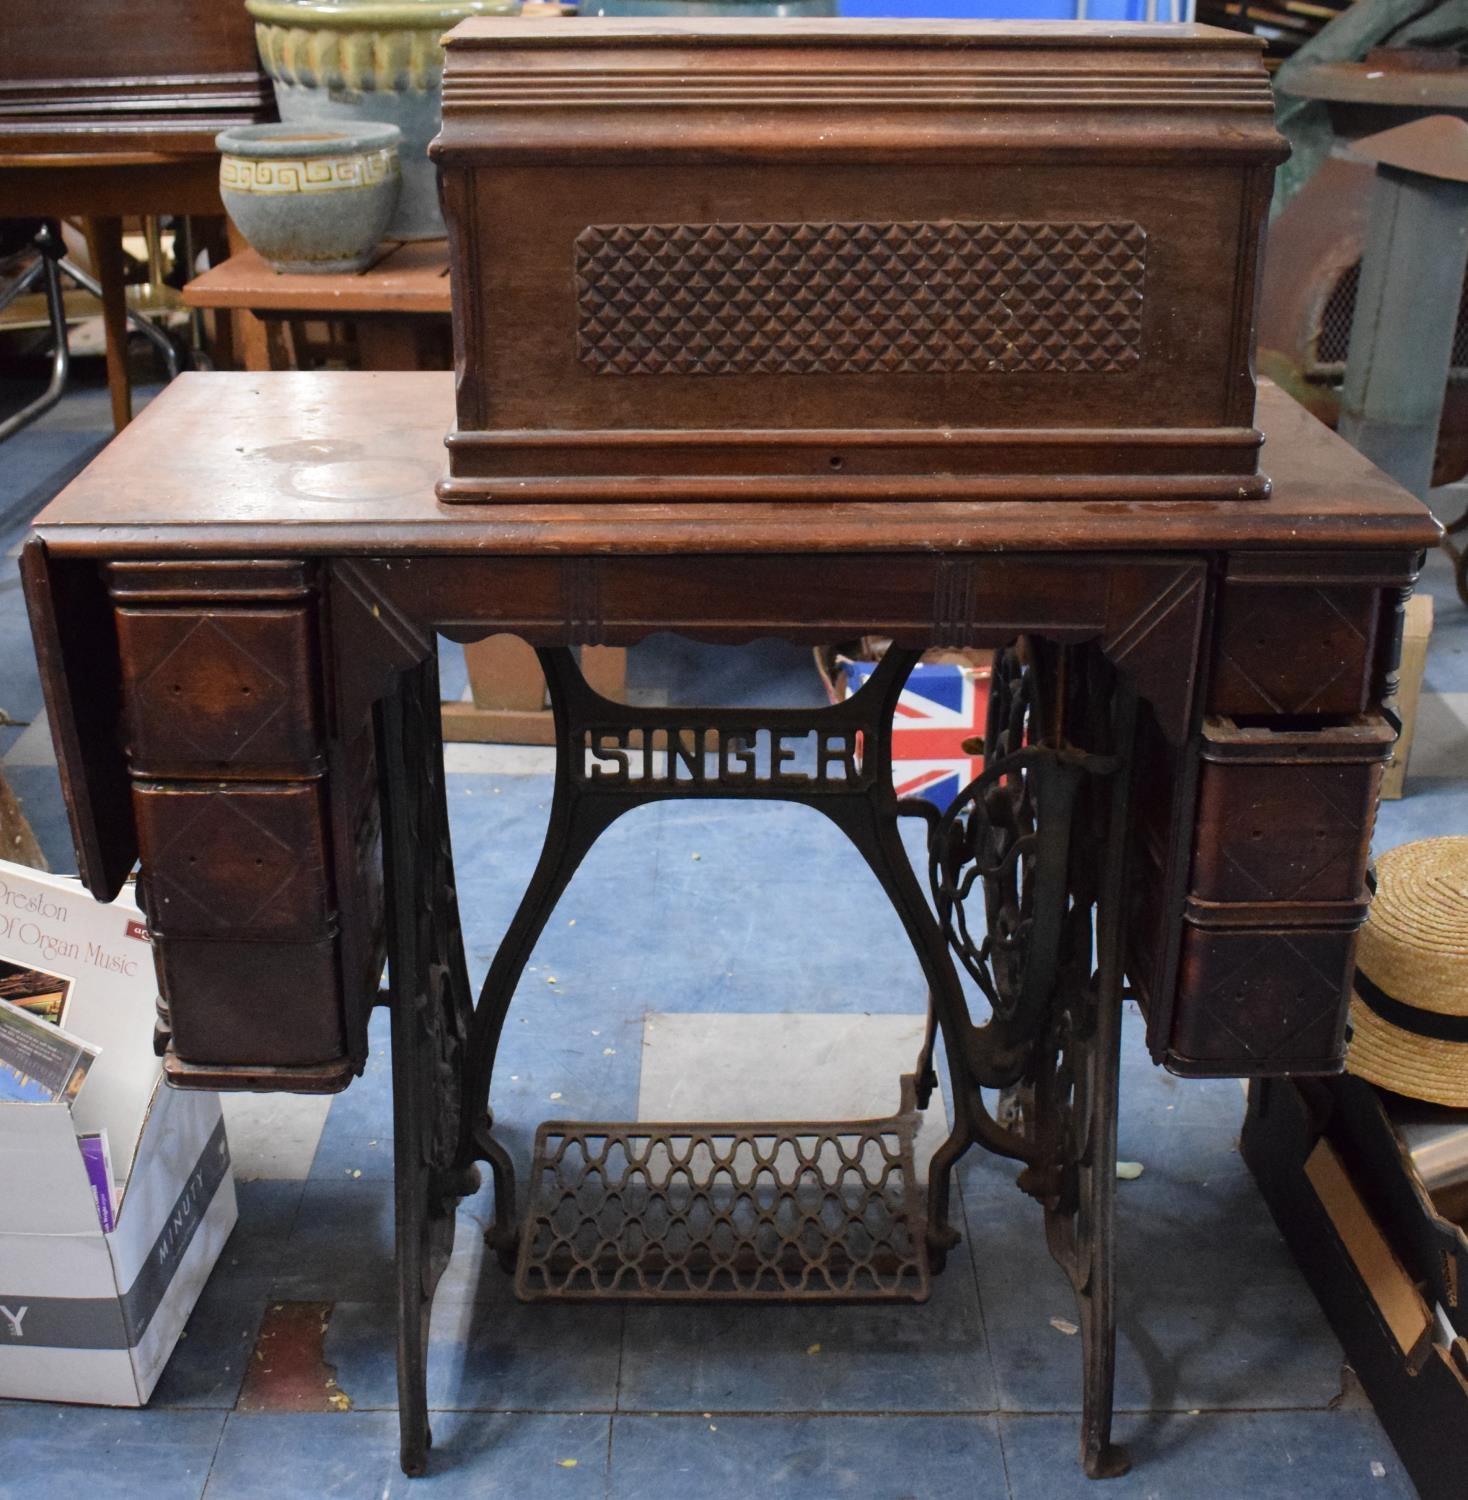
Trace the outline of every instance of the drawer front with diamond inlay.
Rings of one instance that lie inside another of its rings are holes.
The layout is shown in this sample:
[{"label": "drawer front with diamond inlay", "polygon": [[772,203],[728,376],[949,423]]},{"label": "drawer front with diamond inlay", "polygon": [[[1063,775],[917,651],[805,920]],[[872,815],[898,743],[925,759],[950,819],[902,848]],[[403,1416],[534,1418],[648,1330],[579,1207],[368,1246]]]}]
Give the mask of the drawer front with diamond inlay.
[{"label": "drawer front with diamond inlay", "polygon": [[1240,1076],[1337,1071],[1344,1044],[1346,1009],[1358,924],[1343,927],[1215,929],[1192,922],[1192,912],[1184,926],[1179,976],[1180,1002],[1174,1015],[1168,1059],[1169,1068],[1182,1074]]},{"label": "drawer front with diamond inlay", "polygon": [[318,783],[224,783],[215,785],[140,782],[133,787],[142,863],[151,871],[149,921],[154,936],[163,940],[179,935],[260,938],[316,938],[328,931],[332,908],[321,791]]},{"label": "drawer front with diamond inlay", "polygon": [[[117,628],[133,814],[138,836],[141,891],[152,935],[161,996],[161,1046],[174,1081],[208,1088],[259,1079],[261,1069],[280,1070],[279,1087],[340,1088],[365,1056],[365,1016],[375,995],[380,889],[357,890],[374,851],[357,849],[370,822],[370,744],[346,753],[328,741],[321,678],[321,604],[315,568],[303,563],[260,561],[111,562],[107,575]],[[340,851],[347,853],[348,902],[337,888]]]},{"label": "drawer front with diamond inlay", "polygon": [[1245,578],[1230,581],[1222,592],[1209,703],[1211,713],[1238,716],[1279,715],[1351,715],[1368,708],[1380,613],[1379,589],[1357,586],[1254,583]]},{"label": "drawer front with diamond inlay", "polygon": [[310,771],[320,763],[321,735],[312,646],[312,621],[305,607],[189,610],[120,608],[117,613],[131,758],[140,774],[167,775],[177,766],[213,766],[221,772],[248,773],[264,769]]},{"label": "drawer front with diamond inlay", "polygon": [[1362,715],[1343,723],[1326,723],[1317,728],[1242,727],[1231,719],[1211,719],[1205,724],[1199,787],[1196,850],[1190,889],[1196,899],[1213,903],[1319,905],[1323,903],[1360,904],[1383,764],[1395,740],[1395,730],[1379,715]]},{"label": "drawer front with diamond inlay", "polygon": [[[312,943],[246,943],[215,939],[174,938],[156,945],[160,985],[167,1004],[173,1056],[193,1067],[239,1068],[259,1074],[261,1068],[309,1069],[339,1063],[347,1046],[337,994],[339,962],[337,944],[331,937]],[[277,1086],[291,1087],[291,1078],[282,1076]],[[213,1086],[228,1086],[228,1076],[218,1079]]]}]

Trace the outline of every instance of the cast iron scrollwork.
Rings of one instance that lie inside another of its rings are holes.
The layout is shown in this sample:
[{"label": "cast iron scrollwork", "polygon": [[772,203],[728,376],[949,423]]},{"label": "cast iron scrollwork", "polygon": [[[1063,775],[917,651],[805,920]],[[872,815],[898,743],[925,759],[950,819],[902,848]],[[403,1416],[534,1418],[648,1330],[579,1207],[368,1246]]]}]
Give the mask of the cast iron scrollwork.
[{"label": "cast iron scrollwork", "polygon": [[[1021,1143],[1008,1153],[1026,1162],[1017,1183],[1043,1205],[1049,1249],[1072,1283],[1080,1315],[1086,1381],[1081,1446],[1085,1470],[1095,1478],[1125,1471],[1126,1456],[1109,1441],[1114,1367],[1114,1198],[1117,1077],[1122,980],[1122,913],[1130,741],[1135,698],[1098,655],[1025,642],[996,657],[983,771],[935,826],[930,846],[930,878],[940,921],[955,957],[989,1001],[995,1019],[974,1033],[1002,1063],[997,1081],[1005,1090],[999,1125]],[[975,937],[965,904],[978,893],[983,900],[984,936]]]},{"label": "cast iron scrollwork", "polygon": [[[997,662],[984,770],[944,816],[926,808],[936,921],[899,835],[899,818],[918,809],[897,799],[892,780],[892,714],[917,651],[893,647],[870,683],[851,700],[819,710],[630,709],[594,694],[564,647],[541,650],[558,734],[556,785],[543,854],[474,1004],[470,998],[453,882],[432,659],[407,672],[378,709],[392,985],[400,1316],[399,1376],[403,1468],[421,1473],[429,1444],[425,1372],[430,1302],[452,1247],[456,1201],[478,1185],[477,1161],[488,1161],[496,1179],[492,1244],[506,1261],[519,1234],[511,1160],[494,1136],[488,1102],[497,1042],[517,983],[553,905],[600,834],[629,809],[666,799],[735,798],[805,802],[831,818],[861,852],[901,919],[929,985],[931,1024],[918,1069],[925,1096],[935,1085],[931,1050],[942,1036],[955,1102],[952,1130],[929,1166],[926,1236],[931,1271],[958,1238],[949,1220],[950,1180],[958,1159],[976,1143],[1024,1163],[1020,1184],[1044,1205],[1050,1249],[1070,1275],[1080,1307],[1087,1361],[1082,1457],[1090,1474],[1117,1472],[1123,1461],[1109,1443],[1113,1355],[1111,1194],[1114,1188],[1116,1063],[1121,996],[1121,893],[1124,883],[1127,738],[1136,700],[1097,651],[1029,643]],[[994,1013],[983,1026],[972,1023],[953,957],[980,987]],[[1019,1105],[1008,1128],[993,1119],[982,1089],[1001,1088]],[[983,891],[984,938],[972,932],[964,904]],[[793,764],[803,743],[810,769]]]},{"label": "cast iron scrollwork", "polygon": [[[463,1084],[472,1003],[455,894],[440,741],[437,662],[431,658],[402,676],[396,692],[383,699],[377,709],[379,757],[384,770],[383,840],[392,1035],[399,1338],[398,1365],[402,1466],[409,1475],[423,1472],[431,1439],[427,1418],[426,1357],[432,1296],[452,1252],[457,1201],[478,1188],[478,1170],[459,1155]],[[497,1192],[513,1193],[503,1177],[508,1163],[495,1163]]]}]

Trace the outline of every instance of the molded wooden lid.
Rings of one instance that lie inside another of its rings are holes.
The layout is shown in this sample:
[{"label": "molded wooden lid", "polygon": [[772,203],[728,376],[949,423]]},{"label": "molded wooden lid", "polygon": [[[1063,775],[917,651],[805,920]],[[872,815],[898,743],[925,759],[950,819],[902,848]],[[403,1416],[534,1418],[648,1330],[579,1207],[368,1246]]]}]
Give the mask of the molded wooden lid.
[{"label": "molded wooden lid", "polygon": [[471,18],[447,36],[442,128],[432,153],[447,163],[484,163],[510,155],[586,161],[743,156],[806,161],[1007,157],[1015,152],[1089,160],[1124,153],[1133,161],[1203,155],[1239,165],[1278,162],[1288,151],[1274,127],[1272,94],[1257,38],[1200,25],[742,18],[738,19],[554,18]]}]

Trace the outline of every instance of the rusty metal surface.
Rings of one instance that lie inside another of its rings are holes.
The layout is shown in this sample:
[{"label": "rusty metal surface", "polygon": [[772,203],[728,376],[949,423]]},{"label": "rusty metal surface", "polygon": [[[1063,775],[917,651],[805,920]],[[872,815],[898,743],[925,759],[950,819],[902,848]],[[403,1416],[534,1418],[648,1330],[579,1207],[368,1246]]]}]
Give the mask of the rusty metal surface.
[{"label": "rusty metal surface", "polygon": [[[1468,182],[1468,121],[1453,115],[1437,114],[1400,125],[1354,142],[1351,147],[1352,154],[1369,162],[1452,182]],[[1468,107],[1468,89],[1464,89],[1465,107]]]},{"label": "rusty metal surface", "polygon": [[1297,97],[1321,101],[1423,109],[1468,110],[1468,71],[1457,67],[1386,66],[1381,55],[1388,49],[1380,49],[1367,61],[1322,63],[1299,69],[1290,79],[1290,91]]},{"label": "rusty metal surface", "polygon": [[516,1269],[515,1292],[523,1300],[924,1301],[930,1290],[924,1210],[915,1171],[914,1146],[918,1123],[914,1078],[902,1079],[902,1111],[890,1118],[871,1121],[711,1124],[545,1122],[536,1132],[530,1202]]}]

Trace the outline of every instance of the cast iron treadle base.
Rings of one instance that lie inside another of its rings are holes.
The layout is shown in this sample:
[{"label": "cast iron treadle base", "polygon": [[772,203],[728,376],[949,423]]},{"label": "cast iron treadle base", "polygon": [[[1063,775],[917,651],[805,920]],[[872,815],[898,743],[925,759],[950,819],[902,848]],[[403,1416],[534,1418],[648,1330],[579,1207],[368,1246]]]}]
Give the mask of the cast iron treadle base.
[{"label": "cast iron treadle base", "polygon": [[881,1120],[763,1124],[545,1122],[536,1133],[530,1201],[519,1251],[514,1290],[522,1300],[730,1300],[923,1301],[930,1291],[924,1208],[915,1173],[914,1148],[918,1120],[912,1076],[902,1078],[902,1112]]}]

